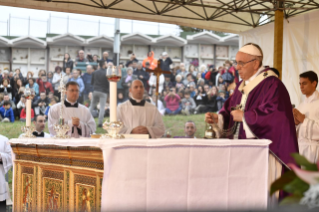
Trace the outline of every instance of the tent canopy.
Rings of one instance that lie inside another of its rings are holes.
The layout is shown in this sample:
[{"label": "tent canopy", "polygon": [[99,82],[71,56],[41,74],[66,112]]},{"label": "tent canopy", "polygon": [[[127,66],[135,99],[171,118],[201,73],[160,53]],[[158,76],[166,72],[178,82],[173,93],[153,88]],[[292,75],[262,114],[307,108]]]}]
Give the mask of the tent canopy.
[{"label": "tent canopy", "polygon": [[293,0],[288,1],[284,0],[22,0],[0,0],[0,5],[28,8],[35,9],[64,12],[93,15],[129,19],[167,23],[218,31],[234,33],[239,33],[274,21],[274,14],[276,10],[283,10],[285,14],[286,19],[295,15],[319,8],[319,0],[303,0],[299,1]]}]

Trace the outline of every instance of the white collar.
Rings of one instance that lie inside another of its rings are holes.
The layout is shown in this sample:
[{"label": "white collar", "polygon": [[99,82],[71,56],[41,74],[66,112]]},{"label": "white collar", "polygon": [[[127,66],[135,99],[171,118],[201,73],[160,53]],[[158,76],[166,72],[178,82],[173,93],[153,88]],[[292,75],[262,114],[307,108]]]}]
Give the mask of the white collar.
[{"label": "white collar", "polygon": [[133,97],[132,95],[131,98],[138,103],[140,103],[143,99],[138,100],[134,98]]},{"label": "white collar", "polygon": [[66,98],[66,101],[72,105],[72,106],[77,103],[77,101],[73,103],[71,102]]},{"label": "white collar", "polygon": [[247,85],[248,85],[250,81],[251,81],[257,77],[265,68],[266,67],[261,66],[256,73],[252,76],[246,81],[244,81],[246,86]]},{"label": "white collar", "polygon": [[38,135],[42,133],[43,132],[40,132],[36,130],[34,131],[37,132]]},{"label": "white collar", "polygon": [[310,103],[318,99],[319,99],[319,93],[316,89],[311,96],[305,98],[304,102],[306,103]]}]

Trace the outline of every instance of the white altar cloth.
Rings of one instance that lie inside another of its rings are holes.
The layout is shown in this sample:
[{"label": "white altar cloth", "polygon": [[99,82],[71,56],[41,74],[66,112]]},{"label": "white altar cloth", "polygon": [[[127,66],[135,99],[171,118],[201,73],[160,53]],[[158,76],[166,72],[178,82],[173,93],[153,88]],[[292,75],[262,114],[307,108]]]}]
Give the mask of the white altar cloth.
[{"label": "white altar cloth", "polygon": [[104,173],[102,189],[102,211],[150,211],[177,210],[186,211],[207,210],[256,209],[266,209],[268,197],[268,146],[271,142],[267,140],[217,140],[195,139],[172,139],[140,140],[135,139],[115,140],[83,139],[68,139],[64,140],[48,139],[11,139],[10,143],[37,144],[50,144],[64,146],[92,146],[99,147],[103,150],[104,164]]}]

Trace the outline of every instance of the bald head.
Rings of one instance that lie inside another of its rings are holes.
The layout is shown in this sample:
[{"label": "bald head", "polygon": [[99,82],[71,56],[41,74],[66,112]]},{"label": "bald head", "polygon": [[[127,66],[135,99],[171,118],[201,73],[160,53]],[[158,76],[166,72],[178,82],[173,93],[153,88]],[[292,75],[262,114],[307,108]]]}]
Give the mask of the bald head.
[{"label": "bald head", "polygon": [[144,91],[144,85],[142,81],[140,80],[134,80],[131,85],[129,90],[133,98],[134,99],[138,100],[142,100],[143,99]]}]

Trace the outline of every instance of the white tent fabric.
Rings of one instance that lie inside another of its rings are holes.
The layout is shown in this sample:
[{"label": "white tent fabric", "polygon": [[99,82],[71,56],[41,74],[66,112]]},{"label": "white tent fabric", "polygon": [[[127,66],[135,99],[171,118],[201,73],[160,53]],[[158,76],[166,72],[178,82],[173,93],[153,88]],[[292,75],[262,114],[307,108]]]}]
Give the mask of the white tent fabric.
[{"label": "white tent fabric", "polygon": [[[273,8],[272,2],[268,2],[261,0],[256,0],[250,3],[243,0],[225,0],[221,1],[217,0],[195,0],[183,1],[161,0],[72,0],[49,0],[0,0],[0,5],[55,11],[102,16],[135,20],[159,22],[206,29],[234,33],[243,32],[261,24],[265,24],[266,22],[261,23],[260,15],[264,12],[268,12],[270,20],[273,20],[274,10],[269,11],[269,8]],[[315,5],[310,7],[317,7]]]},{"label": "white tent fabric", "polygon": [[[319,11],[315,11],[310,13],[306,13],[289,19],[287,23],[285,19],[284,26],[283,63],[282,76],[282,80],[289,92],[292,103],[298,106],[303,99],[299,86],[299,75],[304,72],[310,70],[315,71],[319,76],[319,38],[318,40],[319,30],[318,24],[319,22]],[[272,22],[271,24],[251,30],[245,32],[240,34],[240,46],[246,43],[251,42],[257,43],[262,49],[264,53],[264,59],[263,64],[266,65],[273,66],[274,38],[274,25]]]}]

